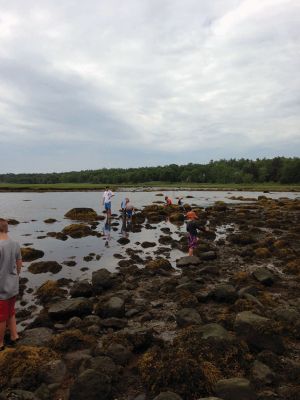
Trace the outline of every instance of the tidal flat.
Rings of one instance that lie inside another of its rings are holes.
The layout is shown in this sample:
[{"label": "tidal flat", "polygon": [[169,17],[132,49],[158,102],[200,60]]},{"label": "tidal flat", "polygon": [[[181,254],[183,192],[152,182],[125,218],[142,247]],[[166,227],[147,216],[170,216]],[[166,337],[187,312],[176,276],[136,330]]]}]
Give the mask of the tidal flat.
[{"label": "tidal flat", "polygon": [[[299,394],[300,352],[300,242],[300,193],[224,192],[159,191],[116,193],[113,202],[113,216],[108,225],[101,203],[101,193],[0,193],[0,216],[10,219],[10,236],[21,243],[24,260],[17,310],[21,339],[16,347],[5,349],[0,355],[0,399],[95,399],[158,400],[199,399],[211,396],[221,399],[296,400]],[[199,234],[198,246],[193,257],[188,257],[185,211],[193,209],[210,231]],[[121,217],[119,209],[123,197],[129,197],[136,209],[132,221]],[[165,195],[171,196],[175,204],[177,197],[183,197],[184,210],[176,205],[165,207],[162,203]]]}]

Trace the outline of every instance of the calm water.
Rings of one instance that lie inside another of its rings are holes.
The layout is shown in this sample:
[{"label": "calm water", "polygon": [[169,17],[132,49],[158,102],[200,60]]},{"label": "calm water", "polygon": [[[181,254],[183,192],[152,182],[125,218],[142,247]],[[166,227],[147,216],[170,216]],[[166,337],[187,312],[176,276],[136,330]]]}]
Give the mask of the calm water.
[{"label": "calm water", "polygon": [[[110,239],[107,247],[105,243],[107,238],[90,236],[78,239],[69,238],[66,242],[49,237],[41,238],[51,231],[58,232],[73,222],[64,217],[66,212],[75,207],[90,207],[102,214],[102,192],[57,192],[53,193],[0,193],[0,217],[17,219],[21,224],[9,227],[11,237],[20,242],[21,246],[29,246],[44,251],[44,257],[37,261],[56,261],[60,263],[73,259],[77,264],[73,267],[64,266],[58,274],[45,273],[36,275],[30,273],[27,269],[30,263],[25,263],[21,276],[29,278],[27,286],[30,293],[30,288],[35,289],[48,279],[58,279],[63,277],[74,279],[90,278],[93,271],[103,267],[115,272],[119,260],[113,255],[117,253],[127,258],[126,249],[130,248],[142,251],[138,254],[144,259],[154,256],[159,246],[158,240],[162,233],[161,228],[170,228],[172,237],[176,240],[185,230],[185,226],[178,227],[167,221],[152,225],[157,229],[143,229],[141,233],[125,232],[122,226],[122,220],[118,218],[112,220]],[[255,192],[194,191],[190,192],[178,191],[166,191],[162,193],[171,197],[174,201],[179,196],[184,198],[184,202],[205,207],[219,200],[235,203],[227,197],[240,196],[255,198],[263,193]],[[156,196],[157,192],[123,192],[115,194],[112,204],[112,212],[119,214],[120,203],[124,197],[129,197],[133,205],[137,208],[141,208],[156,201],[163,201],[164,196]],[[267,193],[268,197],[276,198],[285,197],[294,198],[298,197],[300,193]],[[171,263],[175,264],[175,260],[184,254],[178,250],[170,249],[169,255]],[[158,243],[154,248],[144,249],[139,244],[145,240]],[[126,234],[131,242],[124,246],[120,245],[117,240]],[[101,259],[87,262],[83,258],[93,252]],[[105,221],[100,221],[96,231],[106,234]],[[32,303],[34,299],[33,295],[27,292],[24,298]],[[57,222],[50,224],[43,223],[46,218],[55,218]],[[185,198],[190,194],[194,198]],[[82,267],[88,270],[82,271]]]}]

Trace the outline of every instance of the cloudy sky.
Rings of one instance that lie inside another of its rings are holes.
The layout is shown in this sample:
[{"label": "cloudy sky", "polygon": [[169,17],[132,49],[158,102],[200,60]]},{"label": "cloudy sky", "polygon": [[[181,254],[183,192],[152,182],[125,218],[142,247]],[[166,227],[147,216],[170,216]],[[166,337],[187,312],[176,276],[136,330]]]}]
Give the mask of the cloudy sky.
[{"label": "cloudy sky", "polygon": [[1,172],[39,172],[73,170],[196,162],[205,163],[211,159],[248,157],[300,156],[300,61],[299,28],[300,0],[38,0],[0,0],[0,144]]}]

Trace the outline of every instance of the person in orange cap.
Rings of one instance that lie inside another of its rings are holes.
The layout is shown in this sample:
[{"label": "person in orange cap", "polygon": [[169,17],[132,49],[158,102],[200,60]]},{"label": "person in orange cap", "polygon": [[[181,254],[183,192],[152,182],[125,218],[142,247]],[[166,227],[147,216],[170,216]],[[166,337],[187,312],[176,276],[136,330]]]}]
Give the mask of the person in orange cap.
[{"label": "person in orange cap", "polygon": [[187,212],[186,216],[188,220],[187,224],[188,240],[188,252],[189,256],[193,256],[193,251],[195,250],[193,249],[197,247],[198,238],[197,236],[198,230],[205,231],[209,230],[203,226],[198,220],[198,218],[197,214],[193,211],[188,211],[190,212]]}]

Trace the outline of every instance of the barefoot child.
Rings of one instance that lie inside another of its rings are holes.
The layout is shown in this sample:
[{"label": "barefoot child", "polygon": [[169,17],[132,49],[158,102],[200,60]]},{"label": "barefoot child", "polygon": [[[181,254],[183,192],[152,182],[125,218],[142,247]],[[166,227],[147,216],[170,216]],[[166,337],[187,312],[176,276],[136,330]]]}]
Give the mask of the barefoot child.
[{"label": "barefoot child", "polygon": [[197,246],[198,239],[197,235],[197,231],[199,230],[204,231],[202,232],[209,230],[203,226],[199,221],[197,221],[198,217],[194,211],[189,211],[186,216],[188,220],[187,224],[188,240],[189,256],[193,256],[193,252],[194,250]]},{"label": "barefoot child", "polygon": [[19,291],[19,276],[22,265],[20,246],[18,243],[9,238],[8,233],[8,222],[0,217],[0,351],[4,350],[4,339],[6,328],[8,328],[10,332],[10,345],[14,345],[19,338],[17,331],[15,313],[15,305],[16,297]]}]

